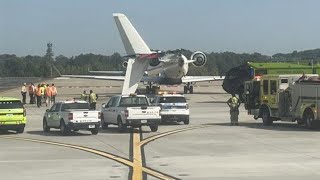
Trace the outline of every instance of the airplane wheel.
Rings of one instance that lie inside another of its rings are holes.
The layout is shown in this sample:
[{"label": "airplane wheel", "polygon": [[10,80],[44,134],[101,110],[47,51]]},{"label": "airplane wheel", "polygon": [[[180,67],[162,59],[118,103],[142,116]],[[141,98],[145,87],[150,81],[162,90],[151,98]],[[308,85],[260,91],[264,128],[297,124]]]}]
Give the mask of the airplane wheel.
[{"label": "airplane wheel", "polygon": [[190,86],[189,90],[190,94],[193,94],[193,86]]},{"label": "airplane wheel", "polygon": [[150,86],[146,86],[146,94],[150,94]]},{"label": "airplane wheel", "polygon": [[184,86],[184,94],[187,94],[188,92],[188,87],[186,86]]}]

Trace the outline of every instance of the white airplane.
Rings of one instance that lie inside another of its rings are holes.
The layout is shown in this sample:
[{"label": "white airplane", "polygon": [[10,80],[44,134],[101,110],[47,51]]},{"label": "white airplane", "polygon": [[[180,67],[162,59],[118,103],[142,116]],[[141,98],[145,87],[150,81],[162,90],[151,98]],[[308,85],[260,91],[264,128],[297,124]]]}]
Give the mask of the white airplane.
[{"label": "white airplane", "polygon": [[[185,84],[184,89],[184,93],[193,93],[193,84],[202,81],[208,81],[223,80],[224,76],[186,76],[188,71],[189,65],[191,63],[195,66],[200,67],[204,65],[207,59],[205,53],[198,51],[194,52],[188,60],[183,54],[174,51],[165,53],[158,51],[152,51],[148,46],[125,15],[118,13],[113,14],[113,15],[124,46],[126,51],[128,60],[123,63],[123,66],[126,67],[126,71],[125,76],[103,76],[69,75],[62,75],[66,77],[74,77],[98,79],[113,80],[124,80],[122,94],[126,94],[135,93],[139,83],[140,82],[149,83],[146,87],[147,93],[154,92],[160,87],[156,85],[168,85]],[[108,73],[108,71],[96,71],[96,73]]]}]

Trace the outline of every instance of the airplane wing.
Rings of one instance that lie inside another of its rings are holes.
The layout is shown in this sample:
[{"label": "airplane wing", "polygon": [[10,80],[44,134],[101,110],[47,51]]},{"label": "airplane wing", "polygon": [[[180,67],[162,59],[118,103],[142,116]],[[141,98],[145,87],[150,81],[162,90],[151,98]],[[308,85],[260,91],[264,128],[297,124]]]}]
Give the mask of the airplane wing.
[{"label": "airplane wing", "polygon": [[105,74],[124,74],[124,71],[87,71],[90,73]]},{"label": "airplane wing", "polygon": [[185,83],[199,82],[208,81],[217,81],[221,80],[221,82],[224,78],[224,76],[186,76],[182,78],[182,82]]},{"label": "airplane wing", "polygon": [[61,75],[61,77],[77,78],[93,79],[108,80],[124,81],[125,77],[126,76],[99,76],[83,75]]}]

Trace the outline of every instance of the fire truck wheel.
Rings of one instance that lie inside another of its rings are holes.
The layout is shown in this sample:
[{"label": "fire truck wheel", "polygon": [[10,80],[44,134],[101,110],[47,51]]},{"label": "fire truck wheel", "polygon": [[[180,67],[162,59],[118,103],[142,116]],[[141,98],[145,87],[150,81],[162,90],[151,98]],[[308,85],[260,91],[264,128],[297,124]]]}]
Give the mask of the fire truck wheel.
[{"label": "fire truck wheel", "polygon": [[263,125],[270,126],[268,125],[272,125],[273,121],[270,117],[270,114],[268,109],[266,108],[264,108],[262,114]]},{"label": "fire truck wheel", "polygon": [[305,120],[306,127],[311,129],[314,128],[315,124],[314,126],[314,115],[312,111],[313,110],[307,109],[304,113],[304,122]]}]

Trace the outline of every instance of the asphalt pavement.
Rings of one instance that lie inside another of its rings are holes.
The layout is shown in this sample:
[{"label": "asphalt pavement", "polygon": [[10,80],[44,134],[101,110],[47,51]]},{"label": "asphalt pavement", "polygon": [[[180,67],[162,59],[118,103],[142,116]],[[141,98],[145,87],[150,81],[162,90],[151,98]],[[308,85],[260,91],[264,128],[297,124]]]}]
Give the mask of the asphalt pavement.
[{"label": "asphalt pavement", "polygon": [[[320,132],[309,130],[294,123],[277,122],[273,125],[267,127],[262,125],[261,120],[256,121],[241,107],[239,119],[240,126],[229,126],[229,110],[225,102],[230,96],[221,89],[221,82],[208,82],[195,85],[194,94],[186,94],[190,109],[190,124],[176,123],[165,124],[160,126],[158,132],[151,132],[147,126],[140,129],[128,130],[124,133],[119,133],[114,125],[106,129],[101,129],[98,135],[93,135],[89,132],[83,131],[75,132],[68,136],[61,136],[58,130],[47,133],[42,132],[42,120],[44,112],[48,107],[43,106],[39,108],[34,105],[27,104],[27,125],[24,134],[17,134],[10,132],[0,132],[0,169],[1,179],[47,180],[82,179],[189,179],[193,180],[248,179],[256,180],[273,179],[319,179],[320,175],[320,143],[317,138]],[[107,102],[111,95],[120,94],[122,82],[81,79],[72,79],[61,78],[46,81],[50,83],[55,83],[58,88],[57,101],[80,97],[81,91],[91,89],[99,95],[97,107],[100,108],[102,103]],[[0,96],[10,96],[20,98],[20,81],[14,83],[9,80],[0,81],[0,87],[10,84],[10,88],[1,89]],[[161,87],[172,91],[183,92],[183,86]]]}]

